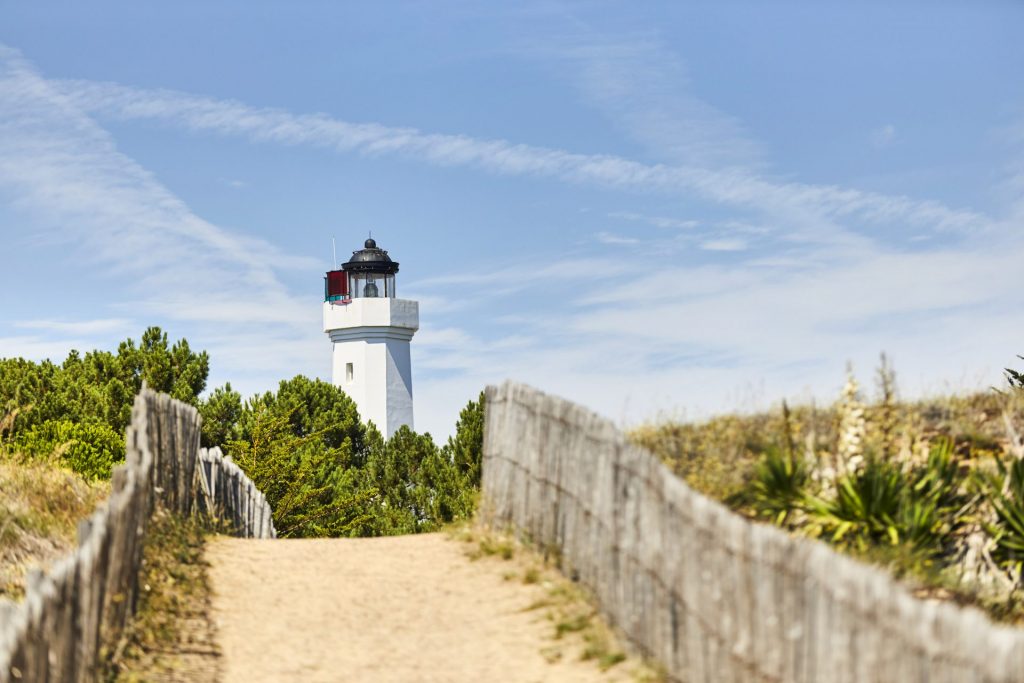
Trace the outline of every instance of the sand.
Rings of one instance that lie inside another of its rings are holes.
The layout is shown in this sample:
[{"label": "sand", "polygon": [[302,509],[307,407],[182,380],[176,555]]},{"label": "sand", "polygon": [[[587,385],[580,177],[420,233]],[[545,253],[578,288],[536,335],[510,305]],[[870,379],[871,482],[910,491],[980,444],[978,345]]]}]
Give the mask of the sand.
[{"label": "sand", "polygon": [[316,682],[354,681],[395,682],[399,681],[476,682],[608,681],[618,676],[601,673],[594,663],[568,656],[551,663],[543,652],[552,650],[552,625],[541,610],[527,609],[544,595],[540,587],[502,578],[509,570],[497,557],[472,561],[465,555],[466,544],[438,534],[367,539],[256,540],[221,538],[211,540],[207,548],[213,592],[213,616],[222,655],[221,668],[224,682],[293,681]]}]

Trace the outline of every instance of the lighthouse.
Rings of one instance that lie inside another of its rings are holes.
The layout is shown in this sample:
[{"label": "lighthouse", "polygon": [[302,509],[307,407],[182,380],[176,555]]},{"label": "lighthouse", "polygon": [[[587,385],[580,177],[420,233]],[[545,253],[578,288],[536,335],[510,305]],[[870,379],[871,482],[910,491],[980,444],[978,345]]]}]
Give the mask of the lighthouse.
[{"label": "lighthouse", "polygon": [[397,298],[396,279],[399,266],[372,238],[366,240],[363,249],[353,252],[351,259],[325,275],[324,328],[332,343],[332,381],[354,400],[364,421],[372,421],[388,439],[404,424],[413,429],[413,409],[410,343],[419,326],[417,301]]}]

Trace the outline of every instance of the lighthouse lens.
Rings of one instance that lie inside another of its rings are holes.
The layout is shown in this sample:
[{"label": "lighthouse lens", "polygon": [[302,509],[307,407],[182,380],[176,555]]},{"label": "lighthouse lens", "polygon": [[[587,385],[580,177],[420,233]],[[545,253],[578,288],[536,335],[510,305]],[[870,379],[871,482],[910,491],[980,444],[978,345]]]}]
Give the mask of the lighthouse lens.
[{"label": "lighthouse lens", "polygon": [[364,297],[370,298],[374,298],[379,296],[378,288],[373,280],[369,280],[364,289]]}]

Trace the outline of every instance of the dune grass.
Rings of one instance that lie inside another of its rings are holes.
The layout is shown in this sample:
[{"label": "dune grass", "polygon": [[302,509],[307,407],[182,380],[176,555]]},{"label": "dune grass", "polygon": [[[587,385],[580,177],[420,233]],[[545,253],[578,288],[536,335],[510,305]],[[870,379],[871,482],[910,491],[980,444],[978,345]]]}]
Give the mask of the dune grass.
[{"label": "dune grass", "polygon": [[26,576],[31,568],[46,569],[55,560],[71,552],[76,543],[78,522],[91,514],[97,505],[109,493],[109,482],[89,482],[73,472],[60,466],[58,458],[25,458],[0,451],[0,597],[19,599],[23,596]]}]

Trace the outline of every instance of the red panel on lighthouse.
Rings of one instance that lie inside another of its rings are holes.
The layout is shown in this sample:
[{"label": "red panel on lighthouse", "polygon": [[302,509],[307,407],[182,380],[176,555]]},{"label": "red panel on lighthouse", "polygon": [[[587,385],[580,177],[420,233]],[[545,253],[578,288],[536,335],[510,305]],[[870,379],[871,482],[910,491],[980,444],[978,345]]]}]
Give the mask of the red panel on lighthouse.
[{"label": "red panel on lighthouse", "polygon": [[347,298],[348,294],[348,274],[344,271],[339,270],[327,272],[327,291],[328,299],[336,297]]}]

